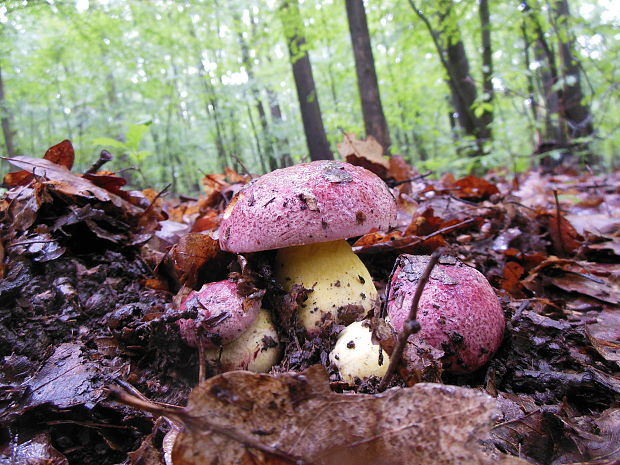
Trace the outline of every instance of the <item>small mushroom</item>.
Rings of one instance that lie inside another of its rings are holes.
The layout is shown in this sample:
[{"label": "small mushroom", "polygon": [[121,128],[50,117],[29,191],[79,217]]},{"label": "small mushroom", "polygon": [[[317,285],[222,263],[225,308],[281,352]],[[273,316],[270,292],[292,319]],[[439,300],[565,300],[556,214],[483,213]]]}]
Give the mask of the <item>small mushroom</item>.
[{"label": "small mushroom", "polygon": [[329,357],[331,364],[337,368],[343,381],[349,384],[355,384],[356,377],[361,380],[371,376],[383,377],[389,364],[389,356],[383,351],[379,345],[372,342],[372,333],[370,327],[363,321],[350,323],[340,334],[334,348],[330,353]]},{"label": "small mushroom", "polygon": [[[486,363],[498,349],[502,341],[505,324],[505,318],[497,296],[485,277],[475,269],[455,259],[442,260],[435,266],[420,298],[417,314],[417,320],[421,327],[420,331],[411,337],[419,339],[444,352],[443,365],[446,372],[463,373],[474,371]],[[391,283],[387,301],[388,318],[395,330],[401,332],[408,316],[419,279],[428,261],[428,257],[408,255],[400,255]]]},{"label": "small mushroom", "polygon": [[230,343],[241,336],[252,324],[259,314],[261,301],[264,291],[259,291],[249,296],[244,297],[239,294],[236,282],[226,280],[206,284],[198,291],[192,291],[180,306],[180,311],[196,309],[199,316],[194,319],[182,319],[178,321],[181,336],[188,346],[198,348],[201,344],[206,348],[216,348]]},{"label": "small mushroom", "polygon": [[279,361],[281,350],[277,333],[267,310],[261,309],[258,316],[249,328],[235,340],[219,349],[210,349],[206,351],[206,360],[220,364],[223,371],[240,370],[247,370],[255,372],[267,372]]},{"label": "small mushroom", "polygon": [[396,206],[393,196],[383,181],[368,170],[342,162],[322,160],[293,166],[271,172],[246,185],[231,202],[225,212],[219,231],[220,246],[223,250],[238,253],[278,249],[275,266],[276,277],[287,291],[297,284],[313,291],[306,300],[299,316],[300,321],[310,333],[317,332],[322,319],[326,317],[345,323],[365,318],[377,299],[377,292],[368,271],[344,239],[391,227],[396,221]]}]

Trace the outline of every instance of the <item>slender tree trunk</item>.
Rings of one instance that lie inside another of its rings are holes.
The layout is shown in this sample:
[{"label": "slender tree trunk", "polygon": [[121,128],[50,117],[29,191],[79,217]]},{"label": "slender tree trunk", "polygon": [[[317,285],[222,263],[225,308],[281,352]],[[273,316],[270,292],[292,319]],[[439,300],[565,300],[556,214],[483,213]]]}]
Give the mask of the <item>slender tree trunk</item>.
[{"label": "slender tree trunk", "polygon": [[382,107],[375,67],[367,21],[363,0],[346,0],[346,7],[350,33],[354,54],[358,84],[366,135],[372,135],[382,145],[384,152],[388,154],[391,143],[388,127]]},{"label": "slender tree trunk", "polygon": [[565,129],[560,114],[560,106],[562,99],[562,90],[556,90],[555,85],[559,80],[559,74],[556,62],[556,55],[543,30],[538,13],[523,1],[523,11],[529,21],[535,38],[534,53],[535,59],[540,65],[537,70],[544,106],[544,129],[534,150],[534,155],[543,155],[539,161],[544,170],[550,170],[561,162],[549,156],[544,156],[544,154],[553,150],[566,150],[567,144]]},{"label": "slender tree trunk", "polygon": [[281,15],[291,62],[308,149],[312,160],[333,159],[333,154],[330,149],[322,119],[318,97],[314,81],[310,59],[306,49],[305,34],[302,20],[299,9],[298,0],[284,0],[281,9]]},{"label": "slender tree trunk", "polygon": [[466,154],[474,156],[485,154],[483,141],[490,137],[490,132],[480,119],[476,117],[472,108],[477,98],[477,91],[475,83],[470,74],[469,62],[454,13],[454,5],[452,0],[438,0],[437,7],[438,29],[434,28],[429,18],[418,8],[413,0],[409,0],[409,3],[419,17],[423,21],[429,32],[436,48],[441,62],[447,75],[447,81],[451,94],[451,100],[455,113],[450,115],[450,123],[453,128],[458,127],[466,134],[474,138],[476,148],[474,150],[468,149]]},{"label": "slender tree trunk", "polygon": [[[571,17],[567,0],[554,0],[552,5],[555,18],[554,24],[558,38],[561,64],[561,72],[563,79],[561,110],[562,114],[566,121],[569,139],[575,139],[589,137],[594,133],[593,120],[589,105],[585,100],[582,88],[580,62],[574,52],[575,38],[570,28]],[[577,146],[585,155],[585,160],[588,164],[597,162],[597,158],[589,151],[588,142],[582,142]]]},{"label": "slender tree trunk", "polygon": [[4,87],[4,83],[2,75],[2,69],[0,65],[0,121],[4,138],[6,150],[6,155],[11,157],[16,155],[16,149],[13,138],[14,134],[11,127],[11,122],[9,110],[6,101]]},{"label": "slender tree trunk", "polygon": [[[482,74],[483,102],[488,104],[492,104],[494,96],[493,81],[492,83],[493,71],[492,46],[491,39],[491,24],[488,0],[479,0],[479,13],[481,28],[482,60]],[[492,108],[485,109],[479,118],[480,132],[480,136],[483,141],[491,140],[492,136],[492,131],[491,126],[493,121],[494,115]]]}]

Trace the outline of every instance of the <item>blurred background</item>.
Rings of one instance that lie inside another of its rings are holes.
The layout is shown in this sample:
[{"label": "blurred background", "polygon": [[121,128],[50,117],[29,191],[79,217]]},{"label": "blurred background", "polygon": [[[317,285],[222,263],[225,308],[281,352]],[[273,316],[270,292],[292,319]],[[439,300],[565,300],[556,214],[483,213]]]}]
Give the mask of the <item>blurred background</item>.
[{"label": "blurred background", "polygon": [[[361,138],[373,134],[387,153],[399,154],[419,169],[459,174],[490,169],[505,173],[565,163],[580,169],[610,170],[620,165],[620,1],[536,0],[525,2],[499,0],[379,1],[213,0],[169,1],[107,0],[0,1],[0,155],[42,156],[47,148],[67,138],[75,145],[79,173],[92,164],[104,148],[116,157],[105,169],[138,168],[127,175],[134,186],[160,188],[172,182],[171,191],[191,194],[201,190],[200,178],[228,167],[260,173],[312,158],[339,157],[336,146],[350,132]],[[365,38],[370,40],[372,55],[362,53]],[[379,92],[373,95],[373,69]]]}]

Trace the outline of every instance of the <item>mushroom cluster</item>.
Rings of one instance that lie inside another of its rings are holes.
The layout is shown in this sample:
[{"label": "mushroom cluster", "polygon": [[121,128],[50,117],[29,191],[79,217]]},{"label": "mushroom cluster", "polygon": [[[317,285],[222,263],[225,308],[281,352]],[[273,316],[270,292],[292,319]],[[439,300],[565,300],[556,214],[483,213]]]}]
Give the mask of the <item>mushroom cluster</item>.
[{"label": "mushroom cluster", "polygon": [[[299,285],[310,291],[297,316],[309,336],[316,336],[330,323],[347,326],[341,333],[328,359],[345,382],[352,384],[368,376],[383,376],[388,366],[389,356],[373,341],[369,325],[363,322],[377,306],[378,294],[370,274],[360,259],[355,255],[346,239],[394,227],[396,219],[396,203],[389,189],[380,178],[364,168],[337,161],[316,161],[274,171],[254,180],[242,188],[225,209],[219,231],[220,249],[235,253],[249,253],[276,249],[273,274],[287,292]],[[479,272],[459,262],[438,264],[420,299],[418,319],[422,329],[415,337],[445,352],[444,368],[457,373],[475,370],[488,361],[501,343],[505,321],[500,304],[490,285]],[[206,348],[207,359],[217,361],[224,370],[243,369],[268,372],[281,355],[278,337],[267,310],[260,310],[264,290],[245,296],[233,280],[207,284],[187,298],[180,310],[197,309],[198,319],[179,321],[182,338],[192,347]],[[396,331],[401,331],[409,311],[418,279],[429,258],[405,255],[400,257],[391,282],[387,299],[388,319]]]}]

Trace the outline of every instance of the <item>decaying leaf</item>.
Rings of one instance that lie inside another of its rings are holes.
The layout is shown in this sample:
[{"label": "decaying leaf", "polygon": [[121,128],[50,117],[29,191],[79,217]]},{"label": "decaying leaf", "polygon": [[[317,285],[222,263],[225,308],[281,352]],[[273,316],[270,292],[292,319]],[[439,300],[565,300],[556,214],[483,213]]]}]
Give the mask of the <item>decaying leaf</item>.
[{"label": "decaying leaf", "polygon": [[597,352],[607,360],[615,362],[620,367],[620,312],[616,309],[601,311],[596,317],[596,322],[586,325],[586,335]]},{"label": "decaying leaf", "polygon": [[50,435],[46,433],[41,433],[30,439],[18,444],[9,444],[4,448],[0,448],[0,464],[5,465],[19,464],[36,465],[68,465],[69,463],[66,457],[53,447]]},{"label": "decaying leaf", "polygon": [[[48,149],[43,158],[50,162],[66,168],[68,171],[72,168],[74,160],[74,150],[70,140],[65,140]],[[3,183],[5,187],[11,188],[29,183],[34,178],[33,171],[25,168],[21,171],[6,174]]]},{"label": "decaying leaf", "polygon": [[551,284],[567,292],[574,292],[589,296],[613,304],[620,304],[620,265],[612,264],[607,264],[561,259],[551,257],[532,270],[526,279],[522,281],[525,287],[543,296],[543,286]]},{"label": "decaying leaf", "polygon": [[71,172],[64,167],[51,162],[45,159],[38,159],[25,156],[17,156],[10,158],[5,158],[8,162],[25,170],[29,170],[36,176],[44,178],[49,181],[48,186],[65,195],[82,197],[90,199],[95,199],[105,202],[110,202],[117,207],[121,208],[129,214],[138,215],[142,212],[142,210],[107,190],[97,186],[90,181],[78,175]]},{"label": "decaying leaf", "polygon": [[175,272],[177,280],[180,284],[184,284],[192,288],[197,282],[199,270],[209,261],[216,257],[220,251],[218,242],[206,234],[196,233],[190,233],[181,237],[178,243],[172,247],[168,255],[167,260]]},{"label": "decaying leaf", "polygon": [[368,136],[366,140],[357,140],[354,133],[345,133],[343,142],[339,143],[337,147],[340,154],[348,162],[355,165],[361,166],[376,174],[385,180],[390,164],[389,159],[383,155],[383,149],[381,145],[373,136]]},{"label": "decaying leaf", "polygon": [[476,442],[485,435],[496,413],[494,400],[478,391],[461,387],[422,383],[409,388],[398,388],[374,395],[331,393],[324,368],[315,366],[301,373],[275,376],[245,372],[231,372],[211,378],[193,390],[187,408],[181,409],[146,407],[156,413],[162,413],[186,426],[177,437],[172,456],[174,465],[292,464],[335,465],[360,464],[389,465],[423,463],[427,465],[464,463],[471,464],[524,463],[515,458],[505,456],[491,457]]}]

